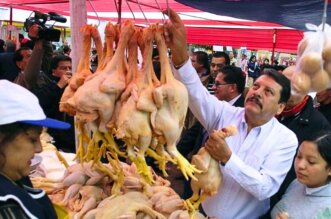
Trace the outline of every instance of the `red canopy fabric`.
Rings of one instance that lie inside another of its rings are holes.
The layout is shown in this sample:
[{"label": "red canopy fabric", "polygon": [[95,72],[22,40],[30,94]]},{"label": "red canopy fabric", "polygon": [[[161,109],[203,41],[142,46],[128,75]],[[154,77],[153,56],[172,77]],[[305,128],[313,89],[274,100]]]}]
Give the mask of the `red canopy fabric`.
[{"label": "red canopy fabric", "polygon": [[[202,11],[184,5],[173,0],[168,0],[169,7],[175,10],[182,18],[187,29],[188,37],[188,43],[207,45],[215,45],[232,46],[236,48],[241,47],[246,47],[247,49],[254,50],[262,49],[269,50],[275,49],[275,51],[296,53],[298,43],[303,37],[303,32],[298,30],[288,28],[278,24],[258,21],[240,20],[226,20],[223,18],[203,18],[199,15]],[[129,18],[122,13],[133,11],[136,18],[141,14],[141,9],[147,16],[148,22],[153,23],[163,23],[160,8],[167,8],[167,0],[140,0],[123,0],[121,7],[122,17],[122,21]],[[67,0],[0,0],[0,6],[12,7],[17,9],[38,10],[44,12],[48,12],[52,11],[64,15],[70,16],[69,1]],[[94,0],[92,1],[86,1],[87,10],[89,18],[96,18],[95,11],[98,13],[98,17],[103,20],[109,20],[117,22],[117,17],[111,17],[107,12],[117,12],[119,6],[115,4],[118,0],[112,1]],[[146,25],[146,19],[135,19],[137,25]],[[160,14],[159,18],[149,18],[153,11]],[[275,37],[275,44],[273,43]]]}]

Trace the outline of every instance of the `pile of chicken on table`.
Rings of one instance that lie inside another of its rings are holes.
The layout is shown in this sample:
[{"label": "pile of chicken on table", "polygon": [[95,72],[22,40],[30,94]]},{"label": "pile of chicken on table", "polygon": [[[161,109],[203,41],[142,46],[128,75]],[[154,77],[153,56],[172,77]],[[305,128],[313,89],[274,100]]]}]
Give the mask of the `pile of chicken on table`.
[{"label": "pile of chicken on table", "polygon": [[[163,35],[163,26],[155,24],[145,28],[134,27],[133,21],[127,20],[121,26],[108,23],[105,29],[105,42],[103,47],[98,29],[92,25],[85,25],[81,30],[83,37],[83,49],[77,69],[65,91],[60,102],[60,110],[76,116],[76,128],[78,132],[78,148],[76,154],[77,164],[70,166],[59,156],[67,168],[61,180],[51,180],[46,178],[38,177],[32,179],[34,186],[45,189],[53,202],[67,208],[72,218],[169,218],[173,219],[182,218],[205,218],[196,210],[206,195],[212,195],[216,193],[221,183],[222,176],[218,165],[203,148],[194,158],[191,165],[178,151],[176,145],[182,131],[188,106],[188,94],[184,85],[174,78],[167,53],[167,48]],[[147,155],[154,158],[160,170],[167,176],[166,163],[170,161],[178,167],[186,178],[192,178],[192,188],[195,194],[188,200],[182,200],[170,186],[169,182],[156,174],[146,163],[145,159]],[[90,70],[89,55],[93,39],[100,60],[96,72],[92,74]],[[152,59],[153,42],[157,45],[161,66],[160,81],[156,76],[153,68]],[[235,133],[235,128],[231,127],[228,132],[219,131],[220,137],[224,138]],[[143,62],[139,69],[137,62],[138,58],[138,49],[142,52]],[[126,144],[121,147],[117,145],[114,136]],[[208,173],[213,175],[213,183],[203,181],[208,178]],[[120,161],[119,156],[130,161],[130,165]],[[108,160],[108,163],[101,163],[102,158]],[[114,43],[116,47],[115,53],[113,47]]]}]

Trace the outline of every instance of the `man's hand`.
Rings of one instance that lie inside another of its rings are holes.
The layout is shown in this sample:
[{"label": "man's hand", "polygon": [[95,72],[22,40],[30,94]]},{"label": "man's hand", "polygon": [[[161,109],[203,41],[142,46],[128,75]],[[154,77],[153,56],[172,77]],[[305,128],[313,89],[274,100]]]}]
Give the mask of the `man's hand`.
[{"label": "man's hand", "polygon": [[33,39],[34,40],[40,39],[39,38],[39,33],[38,35],[39,31],[39,25],[37,24],[33,24],[29,29],[28,34],[29,38]]},{"label": "man's hand", "polygon": [[63,74],[57,84],[60,88],[64,88],[70,81],[70,79],[72,76],[71,72],[67,72],[66,74]]},{"label": "man's hand", "polygon": [[211,156],[216,160],[224,164],[229,160],[232,154],[232,152],[228,146],[225,140],[218,135],[215,129],[210,135],[208,140],[207,141],[204,146]]},{"label": "man's hand", "polygon": [[166,40],[167,46],[171,49],[172,59],[172,60],[175,66],[179,66],[185,63],[189,58],[187,51],[187,42],[186,29],[182,21],[176,12],[171,9],[166,10],[163,11],[163,13],[169,16],[170,22],[169,22],[165,25],[164,32],[165,42]]}]

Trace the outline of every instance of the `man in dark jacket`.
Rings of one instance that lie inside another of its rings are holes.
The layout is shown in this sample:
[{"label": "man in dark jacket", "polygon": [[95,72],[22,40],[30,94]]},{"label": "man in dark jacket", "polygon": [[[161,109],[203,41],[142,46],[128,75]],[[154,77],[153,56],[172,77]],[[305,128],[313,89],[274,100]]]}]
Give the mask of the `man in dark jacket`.
[{"label": "man in dark jacket", "polygon": [[[38,89],[42,92],[37,95],[37,96],[41,101],[45,115],[54,118],[58,120],[67,122],[67,123],[71,124],[71,128],[65,131],[56,129],[48,129],[48,133],[53,137],[55,141],[55,145],[60,149],[66,152],[75,152],[75,144],[74,121],[74,117],[67,114],[59,111],[59,103],[65,88],[68,84],[72,75],[72,62],[69,56],[62,55],[58,55],[53,57],[51,61],[50,72],[47,76],[48,79],[46,84]],[[52,86],[53,90],[47,90]]]}]

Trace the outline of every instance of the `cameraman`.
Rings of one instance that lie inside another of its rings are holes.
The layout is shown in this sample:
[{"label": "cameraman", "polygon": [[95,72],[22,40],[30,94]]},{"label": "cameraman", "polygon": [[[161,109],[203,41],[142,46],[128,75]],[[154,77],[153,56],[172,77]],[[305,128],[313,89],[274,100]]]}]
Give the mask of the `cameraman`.
[{"label": "cameraman", "polygon": [[[40,28],[38,24],[34,24],[29,27],[28,34],[31,39],[35,41],[35,44],[32,51],[29,52],[31,55],[25,57],[25,56],[21,54],[23,56],[25,64],[21,66],[16,59],[16,62],[21,71],[17,77],[14,82],[32,91],[32,92],[43,84],[43,76],[42,72],[49,72],[50,61],[52,57],[53,52],[51,42],[43,40],[39,38],[38,33]],[[25,49],[28,50],[28,48]]]},{"label": "cameraman", "polygon": [[[14,82],[26,88],[36,95],[43,110],[47,116],[57,114],[59,106],[59,101],[71,77],[71,59],[64,59],[58,62],[55,67],[52,67],[52,72],[50,69],[53,52],[51,42],[40,37],[40,32],[41,26],[38,24],[32,24],[28,29],[28,34],[31,39],[35,41],[35,45],[32,52],[31,57],[27,61],[26,66],[18,76]],[[61,62],[64,66],[64,71],[56,71]],[[72,145],[69,151],[74,152],[75,147]],[[65,115],[62,117],[61,121],[65,120]],[[71,144],[74,145],[74,137]],[[63,146],[61,145],[56,145],[61,148]],[[69,145],[62,145],[66,148]],[[54,75],[54,70],[58,73]]]}]

